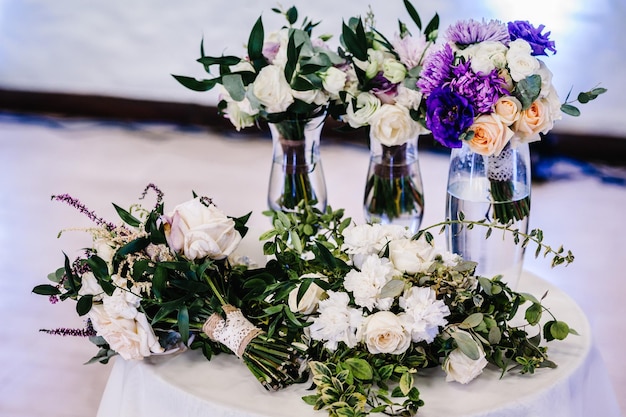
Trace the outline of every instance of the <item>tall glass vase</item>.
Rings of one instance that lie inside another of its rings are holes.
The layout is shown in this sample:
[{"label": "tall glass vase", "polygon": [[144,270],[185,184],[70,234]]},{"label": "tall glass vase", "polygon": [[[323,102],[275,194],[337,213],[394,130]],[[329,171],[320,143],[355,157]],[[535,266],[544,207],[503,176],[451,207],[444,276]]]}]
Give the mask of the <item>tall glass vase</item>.
[{"label": "tall glass vase", "polygon": [[274,123],[269,123],[273,144],[273,157],[268,190],[268,204],[271,209],[279,211],[293,211],[302,201],[306,205],[316,207],[324,212],[327,202],[327,196],[326,185],[319,151],[320,137],[324,122],[325,114],[309,119],[289,119]]},{"label": "tall glass vase", "polygon": [[424,207],[423,186],[419,163],[417,142],[418,136],[401,145],[395,146],[384,146],[380,141],[374,138],[370,138],[370,158],[364,197],[364,212],[366,221],[373,223],[394,224],[408,227],[413,233],[419,229],[422,220]]},{"label": "tall glass vase", "polygon": [[[473,152],[465,143],[461,148],[453,149],[451,153],[447,191],[446,218],[455,221],[463,217],[468,220],[505,225],[522,233],[528,233],[531,181],[530,158],[528,144],[519,144],[515,147],[508,143],[499,155],[485,156]],[[496,275],[502,275],[502,280],[515,290],[517,286],[523,265],[524,248],[516,239],[512,233],[495,229],[487,236],[487,227],[454,224],[447,228],[447,241],[449,250],[478,263],[476,274],[491,278]]]}]

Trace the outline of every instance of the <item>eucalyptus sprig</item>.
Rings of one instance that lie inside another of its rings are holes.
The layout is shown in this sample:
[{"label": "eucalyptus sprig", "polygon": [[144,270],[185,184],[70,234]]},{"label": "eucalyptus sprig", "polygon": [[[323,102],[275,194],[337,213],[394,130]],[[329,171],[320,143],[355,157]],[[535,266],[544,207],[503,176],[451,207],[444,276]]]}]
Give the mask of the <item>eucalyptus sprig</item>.
[{"label": "eucalyptus sprig", "polygon": [[486,219],[475,221],[466,219],[464,213],[460,212],[457,220],[448,219],[444,221],[436,223],[424,228],[417,232],[414,238],[418,239],[423,236],[429,242],[434,242],[434,236],[429,230],[440,227],[439,234],[445,233],[447,227],[451,225],[458,225],[462,228],[472,229],[477,226],[486,228],[484,239],[490,238],[494,230],[499,230],[505,233],[511,233],[515,244],[520,244],[525,249],[531,242],[537,245],[534,254],[536,259],[543,253],[544,258],[549,255],[553,256],[550,266],[554,267],[563,264],[566,266],[573,262],[575,258],[571,250],[565,251],[562,245],[555,249],[551,246],[543,242],[544,236],[542,230],[537,228],[532,230],[528,233],[521,232],[518,228],[513,227],[514,221],[503,224],[497,221],[490,222]]},{"label": "eucalyptus sprig", "polygon": [[579,102],[581,104],[585,104],[596,99],[599,95],[606,93],[608,90],[605,88],[599,87],[595,87],[588,91],[584,92],[580,92],[574,100],[570,100],[570,96],[572,92],[572,90],[569,91],[567,96],[564,102],[561,106],[561,111],[571,116],[577,117],[581,114],[580,110],[575,106],[571,103]]}]

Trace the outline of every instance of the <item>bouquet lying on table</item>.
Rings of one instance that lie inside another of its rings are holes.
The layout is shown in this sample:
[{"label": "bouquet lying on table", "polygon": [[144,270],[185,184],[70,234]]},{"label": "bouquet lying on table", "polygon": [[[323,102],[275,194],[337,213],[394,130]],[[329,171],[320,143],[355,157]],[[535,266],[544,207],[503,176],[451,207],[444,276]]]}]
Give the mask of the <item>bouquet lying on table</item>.
[{"label": "bouquet lying on table", "polygon": [[[51,329],[48,333],[87,337],[101,349],[91,362],[107,363],[115,353],[128,361],[189,348],[201,349],[208,359],[220,352],[236,353],[268,391],[307,381],[310,372],[316,391],[303,400],[333,416],[359,416],[380,412],[390,415],[413,415],[423,404],[413,378],[422,368],[442,366],[448,381],[470,382],[490,363],[505,372],[515,369],[532,374],[536,368],[557,366],[549,360],[541,340],[563,339],[575,330],[555,318],[533,295],[516,293],[498,279],[474,276],[475,264],[433,246],[432,226],[413,236],[404,227],[374,224],[356,225],[339,210],[322,212],[306,205],[291,213],[271,211],[273,228],[260,237],[270,260],[261,268],[237,260],[234,252],[246,230],[247,216],[234,219],[225,215],[208,198],[195,197],[165,214],[162,191],[150,184],[141,198],[151,190],[156,193],[156,205],[149,210],[136,203],[127,210],[114,206],[123,221],[118,225],[105,221],[69,195],[52,196],[54,200],[65,202],[87,215],[96,225],[86,230],[93,236],[93,245],[72,261],[66,254],[64,266],[48,277],[55,283],[35,286],[34,291],[55,301],[75,300],[77,313],[87,318],[86,329]],[[465,226],[503,229],[516,235],[522,246],[534,242],[556,265],[573,261],[573,255],[545,245],[538,230],[526,235],[497,224],[466,222]],[[544,312],[551,317],[539,325]]]},{"label": "bouquet lying on table", "polygon": [[249,215],[235,219],[227,217],[208,198],[196,197],[175,207],[171,213],[164,214],[163,193],[156,187],[150,184],[144,192],[142,198],[152,189],[157,195],[156,205],[150,210],[136,204],[128,210],[114,205],[123,222],[118,225],[105,221],[69,195],[52,196],[53,200],[66,202],[88,216],[96,225],[86,230],[93,236],[93,247],[84,250],[84,254],[73,261],[66,256],[64,266],[48,276],[55,283],[35,286],[33,292],[50,297],[51,302],[75,300],[78,315],[87,317],[85,329],[61,329],[43,330],[49,333],[87,337],[101,349],[91,362],[107,363],[115,353],[128,360],[184,350],[188,347],[201,349],[209,360],[214,353],[232,352],[242,359],[257,379],[268,389],[278,389],[303,378],[305,367],[304,356],[297,344],[289,344],[279,338],[272,338],[245,318],[237,306],[240,302],[235,290],[238,283],[250,273],[246,262],[240,262],[232,255],[246,232],[245,224]]}]

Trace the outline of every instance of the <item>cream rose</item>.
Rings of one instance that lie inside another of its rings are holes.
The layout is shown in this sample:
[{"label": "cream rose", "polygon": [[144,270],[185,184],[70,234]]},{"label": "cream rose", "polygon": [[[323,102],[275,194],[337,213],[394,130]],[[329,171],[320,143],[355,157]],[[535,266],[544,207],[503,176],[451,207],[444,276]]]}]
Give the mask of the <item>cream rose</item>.
[{"label": "cream rose", "polygon": [[230,255],[237,247],[241,240],[241,236],[235,228],[235,222],[218,209],[212,204],[204,205],[198,197],[175,207],[173,212],[163,217],[166,238],[169,246],[176,253],[183,253],[186,258],[192,260],[207,257],[214,259],[223,259]]},{"label": "cream rose", "polygon": [[476,73],[480,73],[487,74],[497,68],[503,68],[507,63],[506,55],[507,49],[505,45],[500,42],[492,41],[487,41],[472,45],[462,51],[461,54],[471,60],[471,64],[472,70]]},{"label": "cream rose", "polygon": [[385,311],[381,311],[367,317],[364,321],[362,327],[362,337],[370,353],[375,354],[385,353],[394,354],[402,354],[407,350],[411,342],[411,335],[403,326],[400,318],[391,312]]},{"label": "cream rose", "polygon": [[506,55],[507,62],[512,79],[517,82],[537,72],[540,67],[539,61],[535,57],[531,55],[532,49],[528,42],[521,39],[517,39],[509,44],[509,49]]},{"label": "cream rose", "polygon": [[94,328],[99,336],[103,337],[114,351],[115,351],[126,360],[133,360],[142,359],[154,353],[160,353],[164,350],[159,344],[158,340],[147,320],[146,316],[142,313],[138,313],[134,319],[130,319],[118,317],[112,317],[107,313],[102,305],[94,305],[88,314]]},{"label": "cream rose", "polygon": [[510,126],[519,119],[522,106],[518,99],[514,97],[510,96],[505,96],[499,98],[494,107],[494,112],[501,120],[506,126]]},{"label": "cream rose", "polygon": [[257,99],[265,106],[268,113],[277,113],[284,112],[294,101],[289,83],[286,81],[283,70],[279,67],[275,65],[269,65],[262,68],[252,86],[252,92]]},{"label": "cream rose", "polygon": [[115,252],[114,248],[112,247],[110,242],[106,239],[102,238],[97,238],[99,239],[94,240],[93,247],[96,251],[97,255],[102,259],[109,265],[111,265]]},{"label": "cream rose", "polygon": [[383,68],[383,76],[390,82],[395,84],[401,82],[406,77],[407,71],[404,65],[400,62],[394,59],[386,59],[383,63],[382,70]]},{"label": "cream rose", "polygon": [[330,97],[321,90],[316,89],[301,91],[291,89],[291,93],[294,98],[302,101],[308,104],[313,104],[321,105],[325,104]]},{"label": "cream rose", "polygon": [[514,129],[523,141],[536,136],[540,133],[545,133],[553,127],[553,122],[550,116],[550,109],[543,100],[535,100],[528,109],[522,111],[519,120],[514,125]]},{"label": "cream rose", "polygon": [[415,240],[413,239],[402,239],[400,240],[392,240],[389,244],[389,258],[396,270],[410,274],[414,274],[428,270],[436,254],[435,248],[424,239]]},{"label": "cream rose", "polygon": [[420,131],[420,125],[411,118],[409,111],[406,107],[398,105],[384,104],[375,112],[370,121],[371,128],[370,132],[370,136],[379,141],[386,146],[398,146],[403,144],[412,138],[418,135]]},{"label": "cream rose", "polygon": [[479,359],[474,360],[465,355],[459,347],[450,352],[444,361],[443,368],[446,374],[446,381],[449,382],[456,381],[463,384],[467,384],[483,372],[484,369],[488,362],[485,357],[484,349],[477,343],[476,344],[480,354]]},{"label": "cream rose", "polygon": [[[320,301],[325,292],[325,291],[314,282],[310,284],[298,303],[297,299],[297,295],[301,285],[299,285],[291,291],[288,297],[288,305],[291,311],[307,315],[311,314],[317,310]],[[324,276],[319,274],[304,274],[299,278],[324,278]]]},{"label": "cream rose", "polygon": [[498,116],[492,113],[479,116],[474,122],[470,129],[474,132],[474,136],[468,141],[468,145],[472,151],[485,156],[498,155],[514,134],[514,132],[507,126],[506,126]]},{"label": "cream rose", "polygon": [[339,92],[343,89],[346,83],[347,77],[346,73],[337,68],[333,67],[329,67],[327,70],[319,74],[322,81],[323,88],[332,96],[338,96]]},{"label": "cream rose", "polygon": [[345,120],[351,127],[356,128],[368,125],[371,118],[380,107],[382,102],[373,94],[364,92],[358,95],[356,99],[356,110],[353,106],[352,102],[350,102],[347,108],[347,112],[344,118]]},{"label": "cream rose", "polygon": [[85,272],[81,277],[81,287],[79,290],[78,294],[82,296],[87,295],[93,295],[93,300],[98,301],[102,299],[104,292],[97,280],[92,272]]}]

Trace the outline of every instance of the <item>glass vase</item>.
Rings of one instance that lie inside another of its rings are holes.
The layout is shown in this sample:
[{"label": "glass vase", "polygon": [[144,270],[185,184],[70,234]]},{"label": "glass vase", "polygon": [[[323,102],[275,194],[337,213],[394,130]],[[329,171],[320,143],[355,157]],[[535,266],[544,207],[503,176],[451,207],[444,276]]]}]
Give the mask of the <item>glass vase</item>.
[{"label": "glass vase", "polygon": [[[475,153],[465,144],[461,147],[451,151],[447,191],[446,218],[453,221],[463,219],[501,226],[507,225],[521,233],[528,233],[528,226],[530,210],[531,173],[529,148],[527,143],[514,146],[509,142],[498,155],[486,156]],[[523,264],[524,248],[513,233],[495,228],[487,235],[488,228],[478,225],[469,228],[467,224],[453,224],[446,229],[448,250],[478,263],[476,274],[490,278],[499,275],[513,290],[517,287]]]},{"label": "glass vase", "polygon": [[414,233],[419,229],[422,220],[424,207],[423,186],[418,157],[418,136],[399,146],[386,146],[374,138],[370,138],[370,157],[364,196],[364,213],[366,222],[386,224],[395,224],[407,227]]},{"label": "glass vase", "polygon": [[325,114],[313,118],[305,119],[288,119],[275,123],[269,123],[273,144],[273,154],[268,193],[268,206],[272,209],[278,211],[293,211],[300,203],[317,208],[324,212],[327,202],[327,195],[326,186],[319,149],[321,133],[325,118]]}]

